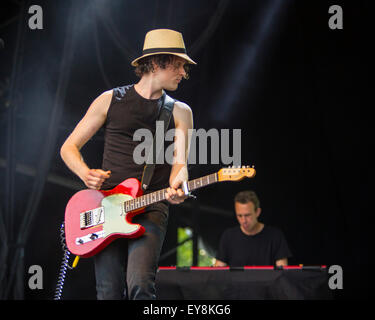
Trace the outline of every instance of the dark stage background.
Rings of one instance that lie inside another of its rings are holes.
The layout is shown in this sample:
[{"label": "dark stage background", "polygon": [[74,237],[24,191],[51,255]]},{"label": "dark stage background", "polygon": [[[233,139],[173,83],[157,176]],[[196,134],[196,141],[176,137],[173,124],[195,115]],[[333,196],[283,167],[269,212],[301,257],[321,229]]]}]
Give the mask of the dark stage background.
[{"label": "dark stage background", "polygon": [[[141,52],[145,33],[154,28],[171,28],[183,33],[188,52],[199,64],[191,68],[190,79],[181,83],[178,90],[168,94],[190,105],[193,111],[195,128],[241,129],[241,147],[242,165],[255,165],[257,172],[255,179],[217,184],[195,192],[197,200],[189,199],[183,205],[171,207],[169,228],[162,255],[177,246],[176,227],[192,226],[210,253],[215,254],[221,234],[226,227],[237,224],[233,212],[233,196],[243,189],[254,189],[260,197],[262,210],[261,221],[282,228],[294,255],[290,264],[342,266],[344,290],[335,292],[336,298],[355,299],[367,298],[369,293],[370,211],[366,210],[368,197],[370,105],[369,62],[370,7],[366,1],[298,1],[294,0],[240,1],[161,0],[157,1],[23,1],[1,1],[0,42],[0,135],[1,283],[1,299],[53,299],[62,254],[59,233],[67,200],[84,185],[64,165],[59,155],[59,148],[95,98],[105,90],[138,81],[129,62]],[[81,259],[77,269],[68,272],[63,295],[64,299],[95,299],[93,267],[90,259]],[[103,144],[102,129],[81,151],[90,167],[100,167]],[[30,290],[28,286],[30,265],[40,265],[43,269],[43,290]],[[43,30],[31,30],[28,26],[30,5],[40,5],[43,10]],[[328,25],[330,5],[340,5],[343,10],[343,29],[331,30]],[[195,178],[217,171],[223,164],[190,165],[190,177]],[[159,263],[164,266],[177,264],[174,253]]]}]

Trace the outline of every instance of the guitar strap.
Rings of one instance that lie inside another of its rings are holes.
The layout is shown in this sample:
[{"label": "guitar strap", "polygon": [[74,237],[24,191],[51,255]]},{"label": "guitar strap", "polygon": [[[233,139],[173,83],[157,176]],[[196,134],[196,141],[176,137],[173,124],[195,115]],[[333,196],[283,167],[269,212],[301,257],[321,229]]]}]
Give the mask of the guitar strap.
[{"label": "guitar strap", "polygon": [[[158,159],[161,149],[161,145],[156,151],[156,130],[155,133],[152,148],[149,153],[148,158],[144,167],[141,183],[142,190],[145,191],[149,185],[154,172],[156,161]],[[173,111],[175,100],[169,96],[164,92],[159,102],[159,117],[158,121],[164,121],[164,137],[170,122]]]}]

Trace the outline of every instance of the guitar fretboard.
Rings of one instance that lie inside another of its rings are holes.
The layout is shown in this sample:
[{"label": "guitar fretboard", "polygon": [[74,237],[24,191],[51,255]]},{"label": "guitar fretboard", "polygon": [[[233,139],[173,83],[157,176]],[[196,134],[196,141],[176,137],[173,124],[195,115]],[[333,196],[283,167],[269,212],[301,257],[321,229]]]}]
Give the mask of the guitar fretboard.
[{"label": "guitar fretboard", "polygon": [[[150,193],[149,193],[131,200],[124,202],[125,211],[127,212],[136,210],[164,200],[166,199],[165,196],[167,188],[166,188]],[[218,178],[217,173],[214,173],[209,175],[189,181],[187,182],[189,191],[192,191],[211,184],[218,182]]]}]

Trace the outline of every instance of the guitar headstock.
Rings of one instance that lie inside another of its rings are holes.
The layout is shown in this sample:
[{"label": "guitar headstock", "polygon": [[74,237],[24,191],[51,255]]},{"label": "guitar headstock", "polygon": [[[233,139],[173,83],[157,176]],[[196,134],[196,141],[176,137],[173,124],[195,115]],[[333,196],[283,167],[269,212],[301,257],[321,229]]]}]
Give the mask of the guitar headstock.
[{"label": "guitar headstock", "polygon": [[253,167],[245,166],[241,166],[243,167],[233,167],[223,168],[218,171],[218,180],[221,181],[239,181],[247,177],[248,178],[253,178],[256,174],[256,170],[254,169],[254,165]]}]

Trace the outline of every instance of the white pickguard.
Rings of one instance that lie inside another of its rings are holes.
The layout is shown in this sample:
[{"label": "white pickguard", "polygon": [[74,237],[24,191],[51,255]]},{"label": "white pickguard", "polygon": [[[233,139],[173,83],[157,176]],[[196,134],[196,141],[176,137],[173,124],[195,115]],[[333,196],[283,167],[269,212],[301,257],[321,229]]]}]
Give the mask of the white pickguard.
[{"label": "white pickguard", "polygon": [[103,199],[101,204],[104,208],[105,216],[105,221],[103,225],[103,230],[106,237],[114,233],[130,234],[136,232],[142,226],[130,224],[125,220],[126,214],[125,210],[123,205],[125,201],[133,199],[130,195],[120,194],[114,194],[107,197]]}]

